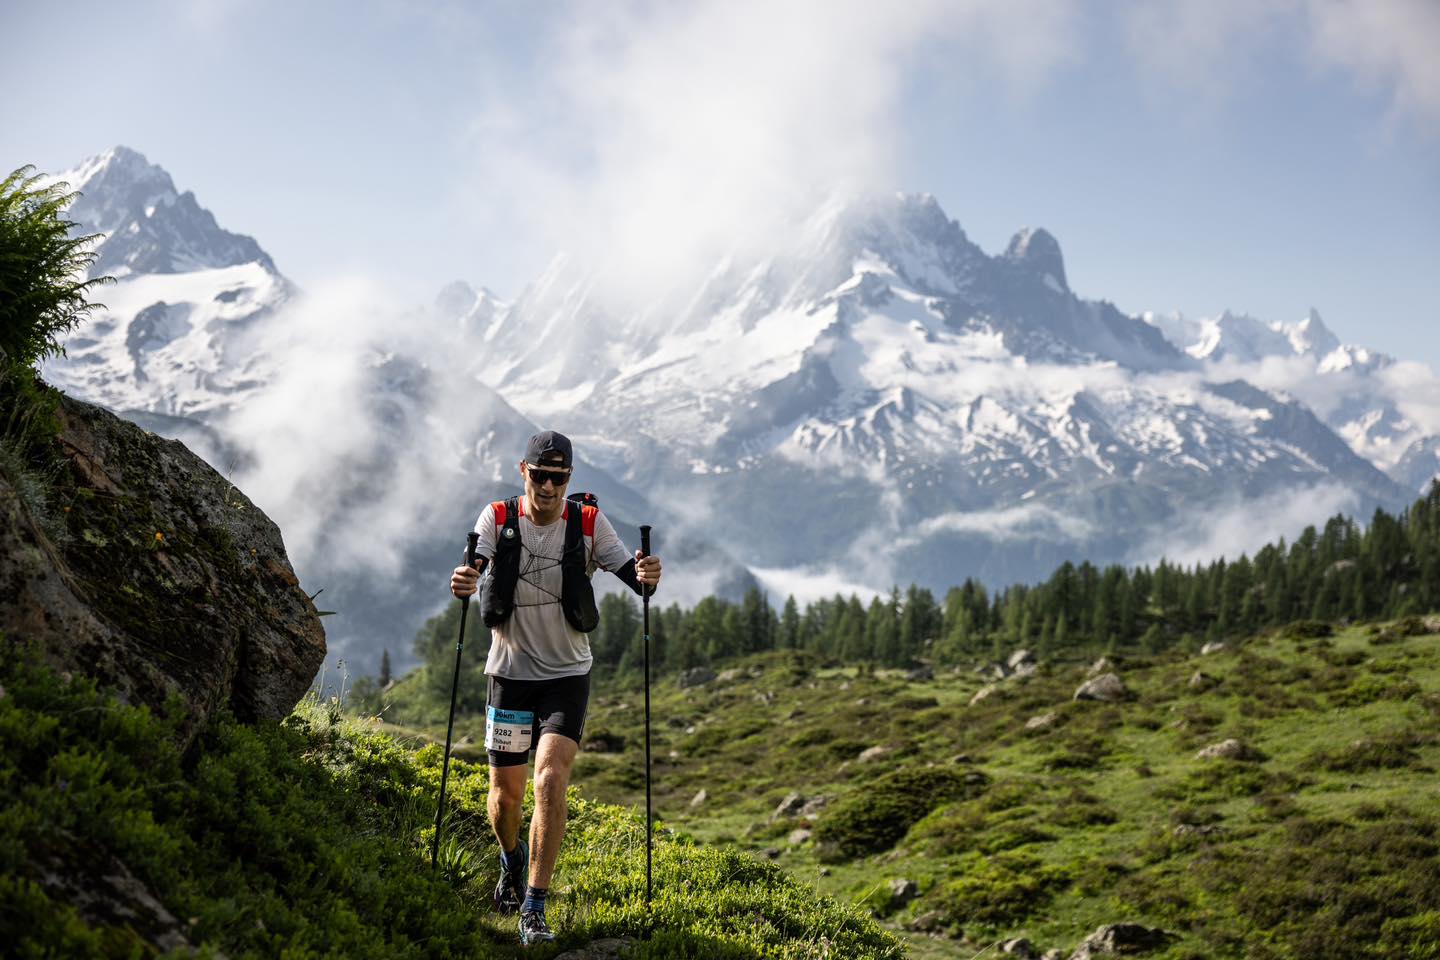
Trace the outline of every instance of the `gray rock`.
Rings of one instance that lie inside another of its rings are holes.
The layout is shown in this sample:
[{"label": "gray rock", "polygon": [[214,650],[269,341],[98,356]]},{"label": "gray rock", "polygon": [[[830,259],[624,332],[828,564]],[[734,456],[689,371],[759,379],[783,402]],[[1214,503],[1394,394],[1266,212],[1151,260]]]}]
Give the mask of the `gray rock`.
[{"label": "gray rock", "polygon": [[869,762],[881,759],[894,752],[895,748],[887,745],[874,745],[861,752],[856,759],[862,762]]},{"label": "gray rock", "polygon": [[586,733],[581,749],[587,752],[606,753],[619,753],[624,751],[626,743],[624,736],[615,732],[603,730]]},{"label": "gray rock", "polygon": [[1089,668],[1087,672],[1087,677],[1095,677],[1105,673],[1114,672],[1115,667],[1112,661],[1107,657],[1102,656],[1093,663]]},{"label": "gray rock", "polygon": [[1180,837],[1189,836],[1210,836],[1223,833],[1223,827],[1217,824],[1193,824],[1183,823],[1176,826],[1172,832],[1174,836]]},{"label": "gray rock", "polygon": [[993,680],[1004,680],[1009,676],[1009,672],[1003,665],[995,664],[990,667],[986,674]]},{"label": "gray rock", "polygon": [[1193,689],[1202,690],[1208,689],[1213,686],[1217,682],[1215,678],[1201,671],[1197,671],[1191,677],[1188,682],[1188,686]]},{"label": "gray rock", "polygon": [[770,816],[772,822],[781,818],[797,816],[805,805],[805,799],[800,793],[791,791],[781,800]]},{"label": "gray rock", "polygon": [[969,706],[974,706],[999,693],[1000,689],[997,684],[993,683],[984,686],[973,695],[969,702]]},{"label": "gray rock", "polygon": [[188,938],[188,930],[126,865],[109,853],[86,844],[82,851],[80,839],[64,831],[58,831],[46,843],[52,850],[37,867],[38,881],[56,902],[68,905],[93,926],[129,928],[162,951],[193,955],[194,949]]},{"label": "gray rock", "polygon": [[1063,951],[1057,948],[1055,948],[1046,952],[1040,960],[1065,960],[1065,955]]},{"label": "gray rock", "polygon": [[708,791],[702,788],[693,797],[689,804],[690,808],[697,808],[708,802]]},{"label": "gray rock", "polygon": [[915,932],[928,933],[935,933],[940,931],[948,925],[946,916],[943,912],[936,910],[931,910],[917,916],[907,925],[908,929]]},{"label": "gray rock", "polygon": [[903,906],[919,895],[919,888],[916,882],[907,878],[895,878],[889,882],[889,891],[893,903]]},{"label": "gray rock", "polygon": [[1000,943],[997,948],[999,953],[1019,958],[1023,960],[1041,960],[1041,954],[1027,938],[1014,938]]},{"label": "gray rock", "polygon": [[694,667],[681,672],[679,679],[679,684],[681,688],[695,687],[709,683],[717,679],[715,672],[707,667]]},{"label": "gray rock", "polygon": [[1121,923],[1104,925],[1085,938],[1075,952],[1071,955],[1070,960],[1091,960],[1095,957],[1136,954],[1164,947],[1173,939],[1174,935],[1163,930],[1143,926],[1138,924]]},{"label": "gray rock", "polygon": [[807,819],[812,818],[818,815],[828,804],[830,798],[822,795],[813,797],[807,800],[799,812],[799,817]]},{"label": "gray rock", "polygon": [[1040,730],[1047,729],[1055,725],[1058,720],[1058,714],[1052,711],[1047,713],[1030,718],[1025,725],[1025,729],[1030,730]]},{"label": "gray rock", "polygon": [[805,828],[797,828],[791,831],[787,837],[787,843],[792,846],[799,846],[809,841],[812,837],[812,831]]},{"label": "gray rock", "polygon": [[1107,702],[1115,702],[1124,700],[1128,698],[1129,692],[1119,677],[1113,673],[1107,673],[1087,681],[1076,690],[1073,700],[1095,700]]},{"label": "gray rock", "polygon": [[1038,665],[1032,661],[1028,661],[1015,666],[1011,679],[1025,679],[1038,674]]},{"label": "gray rock", "polygon": [[717,682],[727,683],[736,681],[746,676],[746,672],[739,668],[731,668],[723,671],[715,678]]},{"label": "gray rock", "polygon": [[1216,641],[1211,641],[1204,644],[1200,650],[1201,655],[1207,655],[1224,651],[1228,647],[1224,642]]},{"label": "gray rock", "polygon": [[1237,738],[1230,738],[1201,749],[1195,756],[1196,759],[1206,760],[1213,759],[1246,760],[1258,759],[1259,755],[1255,750]]},{"label": "gray rock", "polygon": [[1013,652],[1007,660],[1005,665],[1012,671],[1017,669],[1021,664],[1028,663],[1033,663],[1035,659],[1033,654],[1030,650],[1022,648]]},{"label": "gray rock", "polygon": [[919,682],[928,681],[933,679],[933,668],[927,665],[923,665],[907,672],[906,676],[906,680],[910,682]]}]

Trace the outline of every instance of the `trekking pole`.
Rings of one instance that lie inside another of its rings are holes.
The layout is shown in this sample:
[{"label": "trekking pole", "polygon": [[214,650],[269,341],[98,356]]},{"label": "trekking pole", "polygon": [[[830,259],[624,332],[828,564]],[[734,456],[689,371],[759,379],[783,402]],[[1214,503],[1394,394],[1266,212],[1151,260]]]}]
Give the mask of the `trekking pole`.
[{"label": "trekking pole", "polygon": [[[458,690],[459,674],[467,614],[470,596],[461,597],[462,608],[457,646],[444,757],[442,767],[442,774],[431,853],[432,871],[436,866],[441,833],[455,712]],[[465,559],[466,565],[474,568],[479,534],[473,531],[468,534]]]},{"label": "trekking pole", "polygon": [[[645,905],[648,913],[651,905],[652,887],[652,827],[653,819],[651,797],[651,718],[650,695],[650,635],[649,610],[650,586],[646,583],[642,588],[644,651],[645,719],[646,838],[646,890]],[[641,556],[649,557],[651,525],[640,525]]]}]

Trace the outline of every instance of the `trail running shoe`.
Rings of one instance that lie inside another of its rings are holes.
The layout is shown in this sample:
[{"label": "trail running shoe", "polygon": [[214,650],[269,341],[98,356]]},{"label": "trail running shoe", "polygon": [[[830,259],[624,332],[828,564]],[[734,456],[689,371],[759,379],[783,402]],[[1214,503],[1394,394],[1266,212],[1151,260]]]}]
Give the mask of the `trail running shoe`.
[{"label": "trail running shoe", "polygon": [[528,946],[532,944],[555,941],[555,936],[548,926],[544,912],[529,910],[521,913],[519,923],[519,930],[521,943]]},{"label": "trail running shoe", "polygon": [[494,891],[493,898],[495,909],[502,915],[508,916],[518,911],[524,899],[528,866],[528,847],[524,840],[519,840],[517,849],[520,855],[520,863],[512,870],[506,870],[503,860],[500,876]]}]

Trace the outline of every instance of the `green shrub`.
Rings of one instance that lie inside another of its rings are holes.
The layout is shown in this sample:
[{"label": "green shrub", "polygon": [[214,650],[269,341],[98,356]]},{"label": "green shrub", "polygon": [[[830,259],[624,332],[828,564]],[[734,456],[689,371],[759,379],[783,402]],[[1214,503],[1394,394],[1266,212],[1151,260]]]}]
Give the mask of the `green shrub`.
[{"label": "green shrub", "polygon": [[1065,869],[1022,854],[1008,853],[986,858],[974,853],[962,858],[956,867],[961,877],[946,884],[935,899],[956,922],[964,926],[978,925],[987,929],[1018,925],[1047,905],[1055,894],[1069,884],[1070,878]]},{"label": "green shrub", "polygon": [[60,339],[95,307],[87,301],[88,292],[110,278],[76,279],[94,260],[88,248],[96,236],[74,237],[69,231],[76,225],[63,218],[63,212],[74,198],[63,183],[41,185],[42,178],[28,166],[13,171],[0,185],[0,352],[5,366],[17,371],[25,369],[62,350]]},{"label": "green shrub", "polygon": [[1434,741],[1433,737],[1402,731],[1382,735],[1357,739],[1342,747],[1326,751],[1318,751],[1307,758],[1305,765],[1310,768],[1319,768],[1332,772],[1357,773],[1374,770],[1419,767],[1422,762],[1416,748]]},{"label": "green shrub", "polygon": [[841,858],[854,858],[889,849],[918,821],[940,803],[976,793],[984,787],[974,774],[967,776],[951,769],[936,767],[906,767],[878,777],[826,808],[821,814],[813,830],[816,843]]}]

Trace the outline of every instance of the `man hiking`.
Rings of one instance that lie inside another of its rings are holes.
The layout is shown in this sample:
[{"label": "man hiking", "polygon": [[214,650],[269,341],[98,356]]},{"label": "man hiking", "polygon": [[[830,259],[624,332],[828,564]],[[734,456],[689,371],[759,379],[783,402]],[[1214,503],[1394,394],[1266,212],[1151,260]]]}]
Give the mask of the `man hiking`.
[{"label": "man hiking", "polygon": [[[590,579],[596,567],[611,572],[639,593],[657,586],[662,572],[659,557],[631,554],[592,499],[567,499],[565,493],[574,468],[571,440],[547,430],[530,438],[520,469],[525,496],[489,504],[477,519],[477,569],[462,564],[452,573],[451,592],[457,597],[472,596],[485,570],[480,609],[493,634],[485,670],[488,677],[486,744],[490,767],[488,813],[501,850],[501,874],[494,892],[495,907],[504,915],[519,911],[520,939],[526,945],[555,939],[546,922],[545,902],[567,819],[566,792],[586,716],[592,660],[587,634],[598,622]],[[529,845],[519,837],[529,752],[535,750],[534,809]]]}]

